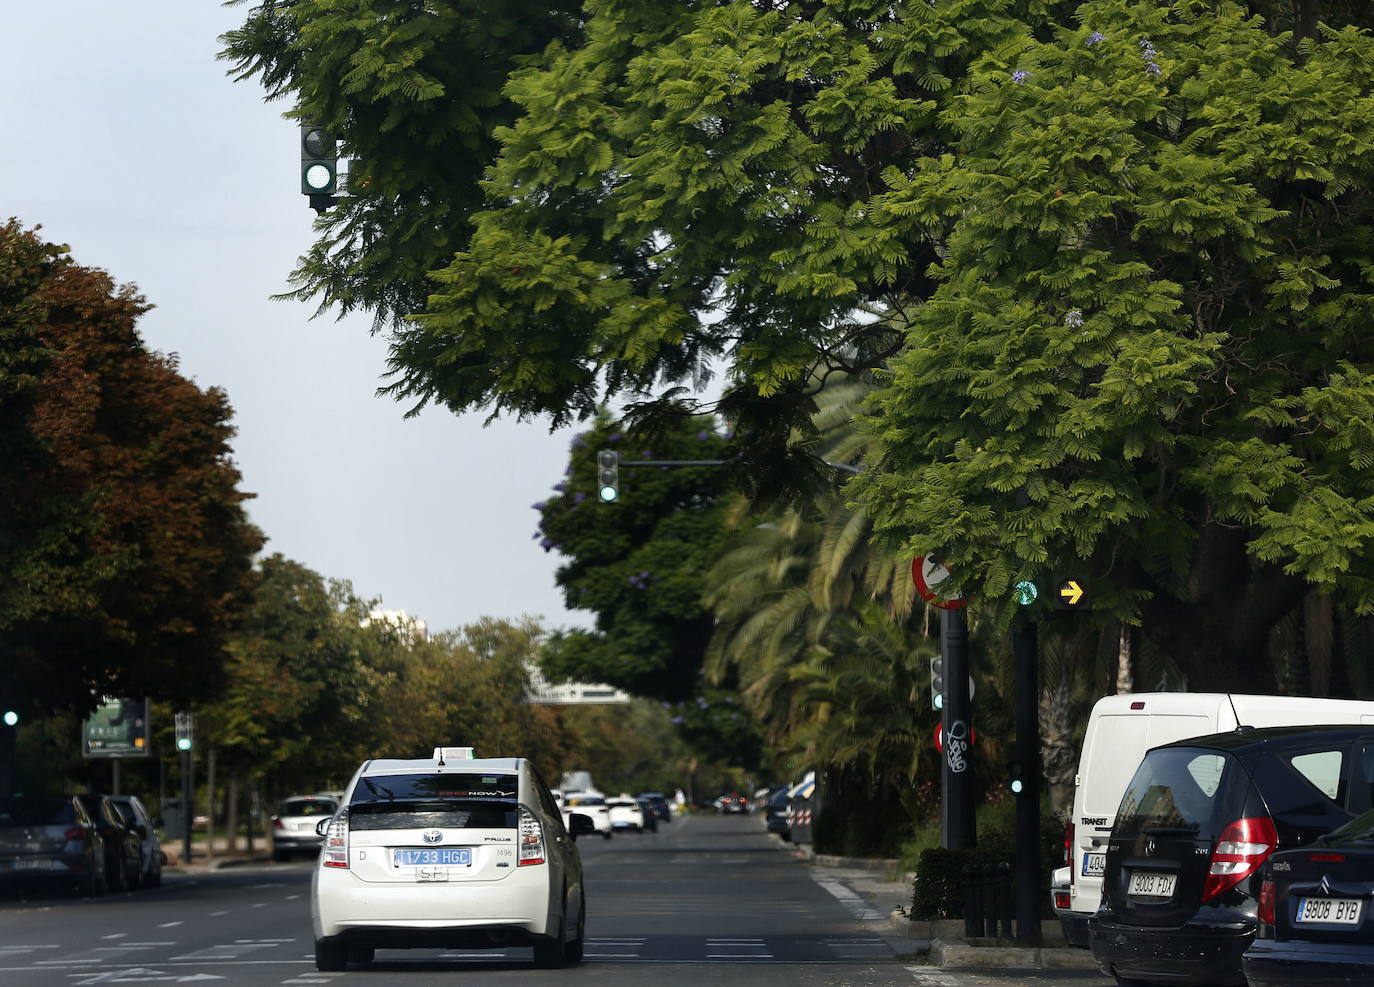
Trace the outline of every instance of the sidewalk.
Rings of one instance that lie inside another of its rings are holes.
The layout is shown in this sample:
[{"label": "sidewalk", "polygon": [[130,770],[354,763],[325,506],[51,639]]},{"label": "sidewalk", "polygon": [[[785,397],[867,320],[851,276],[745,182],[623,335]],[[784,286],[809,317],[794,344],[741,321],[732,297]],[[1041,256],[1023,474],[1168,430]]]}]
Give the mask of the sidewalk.
[{"label": "sidewalk", "polygon": [[815,854],[809,846],[780,845],[812,868],[814,878],[823,886],[841,883],[864,908],[861,914],[839,893],[826,887],[868,924],[874,933],[888,940],[897,954],[944,968],[1059,969],[1098,969],[1088,950],[1065,945],[1057,920],[1042,922],[1042,947],[970,943],[963,937],[963,920],[935,922],[912,920],[907,916],[911,904],[913,872],[898,872],[898,860],[870,860]]},{"label": "sidewalk", "polygon": [[170,873],[187,873],[212,870],[257,863],[267,863],[272,861],[272,845],[270,836],[256,836],[251,849],[244,838],[239,838],[237,850],[230,853],[227,837],[217,835],[214,841],[214,854],[209,853],[210,847],[203,834],[194,834],[191,845],[192,857],[189,862],[182,861],[183,842],[179,839],[163,839],[160,847],[168,859],[163,869]]}]

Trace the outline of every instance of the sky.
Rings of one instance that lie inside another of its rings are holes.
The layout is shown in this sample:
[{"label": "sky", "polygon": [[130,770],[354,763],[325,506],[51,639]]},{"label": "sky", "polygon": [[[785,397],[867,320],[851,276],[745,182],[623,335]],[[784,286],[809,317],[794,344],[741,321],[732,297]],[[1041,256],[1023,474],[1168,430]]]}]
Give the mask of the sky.
[{"label": "sky", "polygon": [[224,388],[236,412],[234,450],[252,519],[269,538],[265,552],[280,552],[329,578],[350,580],[358,594],[425,620],[432,631],[458,628],[482,617],[540,616],[547,627],[590,626],[590,614],[566,611],[553,578],[560,559],[533,541],[537,503],[562,476],[573,430],[550,433],[548,421],[483,423],[484,415],[458,416],[436,407],[406,421],[406,406],[374,394],[385,382],[386,341],[372,335],[369,315],[312,318],[315,305],[269,297],[290,288],[287,278],[313,239],[311,210],[299,189],[298,126],[280,117],[287,103],[265,103],[257,81],[234,82],[217,56],[220,34],[241,24],[249,7],[223,7],[215,0],[65,0],[7,7],[0,44],[0,222],[12,215],[51,241],[68,244],[77,263],[107,270],[118,284],[133,282],[155,307],[139,323],[148,348],[179,356],[181,373],[201,386]]}]

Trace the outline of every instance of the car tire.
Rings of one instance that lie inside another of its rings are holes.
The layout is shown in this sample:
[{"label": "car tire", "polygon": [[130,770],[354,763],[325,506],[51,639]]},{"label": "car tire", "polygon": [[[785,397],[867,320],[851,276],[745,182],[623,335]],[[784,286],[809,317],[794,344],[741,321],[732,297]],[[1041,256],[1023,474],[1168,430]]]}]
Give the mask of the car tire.
[{"label": "car tire", "polygon": [[585,949],[586,905],[585,892],[582,897],[576,938],[565,945],[564,953],[566,962],[570,964],[576,964],[583,961]]},{"label": "car tire", "polygon": [[612,838],[612,831],[608,830],[602,834],[604,839],[609,840]]},{"label": "car tire", "polygon": [[348,951],[345,943],[316,940],[315,945],[315,964],[318,971],[336,972],[346,970],[348,960]]},{"label": "car tire", "polygon": [[566,923],[567,899],[565,891],[563,902],[563,912],[557,932],[552,936],[546,936],[535,942],[533,949],[534,966],[540,969],[557,969],[565,966],[567,953],[564,937]]},{"label": "car tire", "polygon": [[126,882],[122,860],[112,869],[107,866],[105,876],[108,890],[115,893],[119,893],[125,890]]},{"label": "car tire", "polygon": [[130,890],[141,890],[144,886],[143,874],[140,860],[140,862],[127,880],[127,885]]},{"label": "car tire", "polygon": [[352,946],[347,949],[347,959],[349,963],[363,965],[371,964],[374,960],[375,956],[375,948],[367,946]]},{"label": "car tire", "polygon": [[289,861],[289,855],[286,851],[274,849],[272,856],[273,862],[282,863]]}]

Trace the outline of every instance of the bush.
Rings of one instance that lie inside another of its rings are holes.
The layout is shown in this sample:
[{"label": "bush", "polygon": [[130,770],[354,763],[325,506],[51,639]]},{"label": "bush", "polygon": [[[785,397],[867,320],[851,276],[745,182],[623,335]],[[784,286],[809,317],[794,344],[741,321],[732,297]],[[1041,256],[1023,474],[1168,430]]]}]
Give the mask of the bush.
[{"label": "bush", "polygon": [[[920,853],[913,885],[912,918],[924,920],[963,918],[962,869],[965,865],[1015,861],[1015,832],[1014,819],[1005,821],[999,820],[983,828],[976,847],[968,849],[927,848]],[[1043,892],[1041,907],[1043,917],[1054,918],[1048,894],[1053,870],[1062,865],[1063,847],[1063,822],[1052,813],[1041,811],[1041,872],[1037,887]]]}]

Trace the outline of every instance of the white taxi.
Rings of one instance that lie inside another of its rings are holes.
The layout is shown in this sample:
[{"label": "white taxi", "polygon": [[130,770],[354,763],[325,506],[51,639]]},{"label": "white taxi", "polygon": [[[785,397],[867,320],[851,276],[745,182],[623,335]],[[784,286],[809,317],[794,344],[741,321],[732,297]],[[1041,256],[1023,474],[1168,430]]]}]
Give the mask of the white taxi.
[{"label": "white taxi", "polygon": [[610,814],[610,810],[605,797],[599,794],[583,793],[565,793],[562,809],[565,825],[571,826],[569,821],[573,813],[586,814],[591,820],[595,831],[605,839],[611,839],[613,831]]},{"label": "white taxi", "polygon": [[[376,948],[480,948],[532,946],[537,967],[557,967],[582,960],[586,925],[581,861],[550,792],[525,758],[472,758],[470,748],[437,748],[429,759],[367,761],[355,773],[337,813],[318,825],[324,841],[312,882],[311,906],[317,969],[335,971],[371,962]],[[590,833],[594,827],[587,815],[573,813],[568,824],[573,833]]]}]

